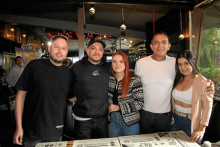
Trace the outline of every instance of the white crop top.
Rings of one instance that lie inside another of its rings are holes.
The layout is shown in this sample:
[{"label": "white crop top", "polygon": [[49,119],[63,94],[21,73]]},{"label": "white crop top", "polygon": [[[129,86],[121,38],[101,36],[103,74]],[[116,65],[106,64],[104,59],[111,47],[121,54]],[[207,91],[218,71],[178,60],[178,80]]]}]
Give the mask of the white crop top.
[{"label": "white crop top", "polygon": [[[172,97],[176,100],[183,102],[187,104],[190,104],[191,106],[192,102],[192,86],[191,88],[185,91],[181,91],[177,90],[174,88],[172,92]],[[191,108],[188,108],[182,107],[174,103],[174,107],[176,111],[184,113],[191,113]]]}]

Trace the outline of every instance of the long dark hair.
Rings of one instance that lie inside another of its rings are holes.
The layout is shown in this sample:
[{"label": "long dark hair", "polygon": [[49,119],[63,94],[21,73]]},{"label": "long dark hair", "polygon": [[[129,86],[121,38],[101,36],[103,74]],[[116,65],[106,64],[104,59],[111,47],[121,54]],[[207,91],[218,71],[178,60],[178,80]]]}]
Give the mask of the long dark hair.
[{"label": "long dark hair", "polygon": [[177,83],[181,83],[183,81],[184,77],[184,76],[180,71],[178,67],[178,59],[180,58],[184,58],[189,62],[193,69],[193,74],[198,74],[199,72],[198,68],[197,67],[194,63],[194,57],[191,51],[190,50],[186,50],[182,52],[177,55],[176,62],[176,75],[174,83],[174,87],[175,87],[179,84]]}]

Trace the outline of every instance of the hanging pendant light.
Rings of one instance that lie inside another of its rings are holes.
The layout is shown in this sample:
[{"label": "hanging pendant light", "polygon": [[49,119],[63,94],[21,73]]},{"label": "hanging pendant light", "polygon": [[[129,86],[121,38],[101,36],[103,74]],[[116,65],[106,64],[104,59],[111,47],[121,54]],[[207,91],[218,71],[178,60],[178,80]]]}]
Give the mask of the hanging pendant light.
[{"label": "hanging pendant light", "polygon": [[120,30],[123,31],[127,30],[126,29],[126,26],[124,22],[124,17],[123,8],[123,4],[122,6],[122,25],[120,26]]},{"label": "hanging pendant light", "polygon": [[126,29],[126,25],[123,23],[120,27],[121,32],[122,31],[125,31]]},{"label": "hanging pendant light", "polygon": [[94,15],[95,13],[95,9],[93,4],[91,4],[91,6],[89,10],[90,15]]},{"label": "hanging pendant light", "polygon": [[184,33],[183,35],[182,24],[182,14],[180,9],[180,28],[181,32],[179,36],[179,39],[182,40],[185,38]]}]

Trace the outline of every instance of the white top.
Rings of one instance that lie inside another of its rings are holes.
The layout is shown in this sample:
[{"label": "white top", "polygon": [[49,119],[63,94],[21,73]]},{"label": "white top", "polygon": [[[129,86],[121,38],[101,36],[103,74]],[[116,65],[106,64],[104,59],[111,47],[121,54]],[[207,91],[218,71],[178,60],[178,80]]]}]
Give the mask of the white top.
[{"label": "white top", "polygon": [[[192,86],[191,88],[185,91],[181,91],[174,89],[172,93],[172,97],[176,100],[183,102],[187,104],[192,104]],[[191,108],[186,108],[178,105],[174,103],[174,107],[176,111],[184,113],[191,113]]]},{"label": "white top", "polygon": [[171,105],[170,101],[171,97],[171,93],[173,86],[175,75],[176,74],[175,69],[175,65],[176,59],[173,57],[166,56],[166,60],[158,62],[160,61],[153,60],[151,56],[149,56],[141,59],[136,62],[135,70],[135,74],[136,74],[141,77],[142,84],[143,88],[144,100],[144,110],[147,111],[154,113],[166,113],[171,111]]},{"label": "white top", "polygon": [[6,78],[6,82],[8,83],[8,87],[16,86],[15,85],[16,83],[22,73],[24,69],[23,65],[22,67],[20,67],[16,65],[14,65],[10,70]]},{"label": "white top", "polygon": [[175,89],[175,87],[172,93],[172,97],[176,100],[183,102],[187,104],[192,104],[192,86],[191,88],[185,91],[181,91]]}]

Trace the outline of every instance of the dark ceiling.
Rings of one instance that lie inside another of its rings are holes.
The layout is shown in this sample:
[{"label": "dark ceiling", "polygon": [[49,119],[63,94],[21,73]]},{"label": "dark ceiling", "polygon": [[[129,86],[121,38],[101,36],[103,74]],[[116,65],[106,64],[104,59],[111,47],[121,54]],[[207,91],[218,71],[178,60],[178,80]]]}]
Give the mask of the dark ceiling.
[{"label": "dark ceiling", "polygon": [[[142,0],[122,0],[118,1],[114,0],[98,0],[94,1],[78,0],[8,0],[1,3],[0,16],[0,21],[8,22],[17,25],[21,25],[26,26],[31,29],[45,41],[46,41],[48,37],[45,33],[50,30],[51,31],[59,31],[64,32],[69,31],[73,31],[77,32],[77,23],[78,19],[77,12],[79,6],[84,7],[84,21],[85,33],[92,33],[112,35],[115,36],[120,35],[120,30],[119,28],[122,23],[122,8],[123,6],[124,21],[127,27],[127,37],[136,38],[138,42],[145,40],[146,34],[145,30],[145,26],[146,22],[156,21],[165,15],[165,14],[174,9],[187,10],[191,10],[197,5],[203,5],[212,1],[208,0]],[[95,14],[92,18],[89,14],[89,9],[93,3],[96,10]]]},{"label": "dark ceiling", "polygon": [[[114,0],[108,1],[109,0],[104,1],[98,0],[91,2],[92,1],[68,0],[43,0],[45,1],[37,0],[39,1],[33,0],[9,0],[4,2],[1,6],[0,12],[10,14],[33,17],[42,18],[73,22],[71,21],[77,22],[77,8],[79,7],[80,3],[84,2],[85,14],[86,20],[85,18],[86,23],[90,24],[94,24],[107,26],[116,27],[120,26],[122,19],[122,7],[123,5],[125,23],[129,23],[128,24],[129,29],[133,30],[144,31],[144,23],[143,22],[152,21],[152,11],[154,8],[155,19],[158,19],[169,11],[173,9],[193,9],[194,6],[203,0],[125,0],[118,1]],[[95,17],[93,18],[90,17],[88,12],[91,4],[94,4],[96,11]]]}]

